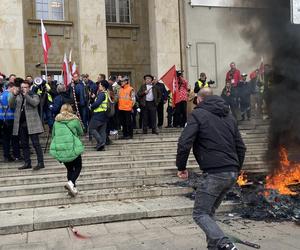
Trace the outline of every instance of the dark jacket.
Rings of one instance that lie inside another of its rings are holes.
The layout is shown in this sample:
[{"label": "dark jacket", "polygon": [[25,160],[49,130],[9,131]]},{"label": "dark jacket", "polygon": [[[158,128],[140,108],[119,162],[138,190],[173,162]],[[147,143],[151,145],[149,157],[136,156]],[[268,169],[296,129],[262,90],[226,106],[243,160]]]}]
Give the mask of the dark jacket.
[{"label": "dark jacket", "polygon": [[[146,96],[145,92],[147,89],[146,84],[143,84],[140,88],[137,94],[139,102],[140,107],[145,107],[146,105]],[[160,103],[162,94],[160,91],[160,89],[155,85],[154,84],[152,88],[154,99],[154,101],[156,106]]]},{"label": "dark jacket", "polygon": [[184,129],[179,139],[178,144],[176,163],[177,168],[181,171],[186,169],[186,165],[191,148],[193,147],[193,152],[201,170],[210,173],[237,171],[241,169],[243,164],[246,149],[238,129],[236,121],[230,113],[229,115],[229,108],[221,97],[217,96],[209,96],[193,110],[188,120],[187,125]]},{"label": "dark jacket", "polygon": [[167,101],[168,97],[168,93],[166,87],[164,86],[166,85],[160,82],[157,82],[156,85],[159,89],[161,93],[161,97],[160,102],[164,102]]},{"label": "dark jacket", "polygon": [[253,89],[250,83],[246,82],[240,81],[237,88],[238,96],[240,98],[240,102],[246,104],[250,106],[251,100],[251,94],[253,93]]},{"label": "dark jacket", "polygon": [[236,96],[236,88],[232,87],[229,87],[228,90],[226,86],[225,86],[222,91],[221,96],[225,101],[228,105],[234,105]]},{"label": "dark jacket", "polygon": [[75,84],[75,88],[76,100],[78,102],[78,106],[83,107],[87,105],[87,99],[85,87],[84,83],[81,81],[79,81],[79,82]]},{"label": "dark jacket", "polygon": [[54,99],[52,109],[51,109],[54,116],[56,116],[60,111],[62,105],[68,103],[66,104],[70,104],[73,107],[75,104],[71,88],[70,88],[65,92],[63,92],[57,95]]},{"label": "dark jacket", "polygon": [[96,94],[97,92],[97,90],[98,88],[96,83],[89,79],[87,83],[86,84],[88,88],[88,90],[92,93]]}]

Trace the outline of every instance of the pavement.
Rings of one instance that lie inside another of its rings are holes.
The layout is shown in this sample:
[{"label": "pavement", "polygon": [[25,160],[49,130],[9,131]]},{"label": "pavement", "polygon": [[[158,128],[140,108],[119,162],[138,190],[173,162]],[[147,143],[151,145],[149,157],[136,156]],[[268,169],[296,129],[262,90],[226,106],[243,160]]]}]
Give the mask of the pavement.
[{"label": "pavement", "polygon": [[[142,250],[152,249],[158,250],[162,249],[179,250],[206,250],[205,235],[192,220],[191,216],[180,216],[176,217],[168,217],[108,223],[97,224],[85,226],[79,226],[74,228],[78,233],[76,237],[70,228],[64,228],[36,231],[20,234],[0,235],[0,250],[51,250],[76,250],[82,249],[87,250],[91,249],[106,250],[133,250],[137,249]],[[227,214],[218,215],[218,223],[225,232],[231,235],[260,245],[262,250],[293,250],[300,249],[300,228],[292,222],[276,222],[268,223],[260,221],[251,221],[247,220]],[[240,250],[254,249],[247,246],[236,244]]]}]

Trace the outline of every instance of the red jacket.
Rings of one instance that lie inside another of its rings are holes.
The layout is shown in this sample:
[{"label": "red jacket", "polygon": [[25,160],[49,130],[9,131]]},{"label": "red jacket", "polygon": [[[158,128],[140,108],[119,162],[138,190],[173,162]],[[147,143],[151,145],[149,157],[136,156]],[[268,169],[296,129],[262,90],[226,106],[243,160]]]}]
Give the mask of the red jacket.
[{"label": "red jacket", "polygon": [[232,74],[231,70],[228,71],[226,75],[226,82],[229,81],[230,81],[233,87],[237,87],[238,84],[241,79],[241,75],[239,70],[237,68]]},{"label": "red jacket", "polygon": [[188,99],[188,91],[187,93],[188,85],[188,81],[183,78],[181,78],[182,83],[180,87],[178,83],[179,79],[176,81],[175,88],[175,104],[176,104],[182,101],[187,101]]}]

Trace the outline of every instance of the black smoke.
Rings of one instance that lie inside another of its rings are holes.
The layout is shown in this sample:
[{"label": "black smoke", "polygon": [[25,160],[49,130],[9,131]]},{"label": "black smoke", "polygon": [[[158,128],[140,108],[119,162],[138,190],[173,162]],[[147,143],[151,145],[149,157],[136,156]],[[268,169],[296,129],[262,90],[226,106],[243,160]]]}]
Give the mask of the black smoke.
[{"label": "black smoke", "polygon": [[[270,59],[271,68],[265,70],[265,91],[264,96],[267,106],[267,110],[270,116],[269,146],[268,149],[268,159],[275,160],[278,155],[279,146],[284,146],[289,149],[299,148],[300,142],[300,25],[292,24],[290,12],[290,0],[273,0],[267,4],[266,8],[261,8],[244,11],[238,17],[238,22],[240,26],[240,32],[243,38],[251,44],[253,49],[259,56],[267,53]],[[299,161],[299,155],[297,152],[296,156]]]}]

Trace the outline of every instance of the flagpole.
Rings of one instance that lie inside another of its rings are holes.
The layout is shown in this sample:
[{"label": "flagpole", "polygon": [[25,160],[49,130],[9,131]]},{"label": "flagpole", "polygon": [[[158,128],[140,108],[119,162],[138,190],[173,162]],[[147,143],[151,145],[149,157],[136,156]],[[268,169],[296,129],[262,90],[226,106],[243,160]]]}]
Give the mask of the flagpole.
[{"label": "flagpole", "polygon": [[47,72],[47,64],[45,64],[45,78],[46,82],[48,82],[47,77],[48,73]]}]

